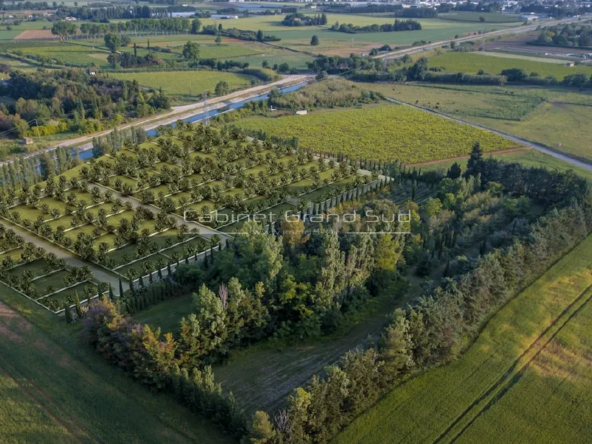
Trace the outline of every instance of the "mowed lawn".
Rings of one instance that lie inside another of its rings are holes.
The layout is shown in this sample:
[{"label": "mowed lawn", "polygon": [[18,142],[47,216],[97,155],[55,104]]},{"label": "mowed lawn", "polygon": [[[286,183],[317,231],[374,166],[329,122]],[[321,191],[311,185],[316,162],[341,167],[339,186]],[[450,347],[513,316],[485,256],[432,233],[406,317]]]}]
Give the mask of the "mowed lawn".
[{"label": "mowed lawn", "polygon": [[359,159],[398,160],[407,163],[414,163],[463,155],[469,153],[473,144],[479,140],[485,152],[518,147],[516,143],[486,131],[478,129],[401,105],[386,105],[359,109],[349,109],[312,113],[305,116],[289,116],[273,118],[249,118],[236,122],[238,126],[252,130],[261,130],[271,135],[286,138],[297,137],[302,145],[316,152],[342,153]]},{"label": "mowed lawn", "polygon": [[154,89],[162,88],[165,93],[175,96],[194,96],[202,93],[207,90],[213,97],[216,85],[221,81],[227,82],[231,89],[238,89],[244,87],[249,86],[254,78],[249,76],[233,73],[213,71],[160,71],[158,72],[122,73],[121,72],[109,74],[112,76],[127,81],[137,80],[140,85]]},{"label": "mowed lawn", "polygon": [[443,68],[445,72],[475,74],[482,70],[489,74],[497,75],[501,74],[502,70],[514,68],[523,69],[529,74],[536,72],[542,77],[553,76],[561,81],[565,76],[573,74],[586,74],[589,78],[592,74],[592,67],[586,66],[575,66],[571,67],[553,63],[515,58],[495,57],[477,52],[465,53],[467,52],[447,52],[443,54],[433,57],[429,59],[429,67]]},{"label": "mowed lawn", "polygon": [[491,319],[474,344],[457,361],[414,378],[396,388],[371,409],[360,417],[336,439],[336,443],[396,443],[441,442],[492,443],[511,442],[519,437],[520,443],[590,443],[590,391],[592,376],[590,369],[590,336],[582,333],[591,323],[592,241],[591,235],[503,308]]}]

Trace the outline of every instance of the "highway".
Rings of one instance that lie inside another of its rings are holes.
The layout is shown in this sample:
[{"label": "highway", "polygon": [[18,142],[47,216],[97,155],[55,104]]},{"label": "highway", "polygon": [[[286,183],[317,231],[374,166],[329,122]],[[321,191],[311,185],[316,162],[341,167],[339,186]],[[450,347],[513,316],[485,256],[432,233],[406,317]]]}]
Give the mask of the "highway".
[{"label": "highway", "polygon": [[590,20],[592,16],[584,16],[580,17],[572,17],[565,19],[558,20],[538,21],[532,25],[526,25],[499,30],[481,34],[462,37],[455,39],[446,40],[430,43],[425,45],[412,47],[374,56],[373,58],[389,60],[401,58],[405,56],[428,51],[448,45],[452,42],[459,43],[488,39],[501,36],[519,34],[536,31],[539,26],[544,27],[553,26],[561,24],[566,24],[574,22]]}]

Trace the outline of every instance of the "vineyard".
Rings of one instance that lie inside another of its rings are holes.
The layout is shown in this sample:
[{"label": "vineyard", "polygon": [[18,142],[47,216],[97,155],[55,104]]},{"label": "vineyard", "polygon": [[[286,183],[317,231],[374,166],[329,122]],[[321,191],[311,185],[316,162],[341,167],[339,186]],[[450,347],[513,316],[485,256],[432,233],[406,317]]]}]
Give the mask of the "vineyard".
[{"label": "vineyard", "polygon": [[592,282],[592,236],[588,238],[494,316],[477,340],[461,359],[408,381],[394,390],[369,412],[361,416],[338,437],[337,443],[366,442],[422,442],[440,440],[447,443],[456,438],[460,442],[508,442],[520,434],[521,442],[532,443],[568,442],[585,442],[589,440],[588,420],[590,413],[589,390],[591,378],[588,352],[590,345],[588,336],[577,334],[590,326],[591,312],[589,287]]},{"label": "vineyard", "polygon": [[402,106],[381,106],[376,108],[355,109],[315,114],[274,118],[253,118],[242,120],[236,125],[251,130],[259,130],[272,135],[286,138],[297,137],[302,145],[315,151],[345,154],[350,157],[362,159],[369,158],[386,161],[397,160],[407,163],[416,163],[438,159],[465,155],[469,153],[473,144],[478,141],[486,152],[517,147],[515,143],[494,134],[423,112]]}]

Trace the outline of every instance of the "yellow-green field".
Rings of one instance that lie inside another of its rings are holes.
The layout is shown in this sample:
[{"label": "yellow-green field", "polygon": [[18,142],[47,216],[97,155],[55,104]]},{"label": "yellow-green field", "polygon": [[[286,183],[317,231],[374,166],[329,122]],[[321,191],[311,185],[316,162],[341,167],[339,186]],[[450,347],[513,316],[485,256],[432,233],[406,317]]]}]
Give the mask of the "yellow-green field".
[{"label": "yellow-green field", "polygon": [[271,135],[287,138],[298,137],[301,145],[318,152],[342,153],[357,158],[368,158],[384,160],[398,160],[408,163],[414,163],[463,155],[469,153],[474,142],[479,141],[486,152],[517,147],[515,143],[489,132],[458,123],[401,105],[386,105],[361,109],[351,109],[312,113],[305,116],[290,116],[274,118],[249,118],[236,122],[238,126],[252,130],[261,130]]},{"label": "yellow-green field", "polygon": [[588,131],[589,123],[592,118],[592,94],[588,92],[579,92],[561,87],[552,88],[503,86],[430,85],[426,84],[407,85],[399,84],[363,84],[363,88],[378,91],[389,97],[448,115],[453,116],[554,148],[565,153],[588,160],[592,159],[592,148]]},{"label": "yellow-green field", "polygon": [[396,388],[375,406],[359,418],[337,438],[336,443],[409,443],[428,442],[499,443],[517,440],[522,443],[562,443],[589,442],[590,394],[592,379],[589,350],[592,344],[588,333],[592,319],[592,290],[592,236],[585,240],[497,313],[489,322],[476,341],[458,361],[418,376]]}]

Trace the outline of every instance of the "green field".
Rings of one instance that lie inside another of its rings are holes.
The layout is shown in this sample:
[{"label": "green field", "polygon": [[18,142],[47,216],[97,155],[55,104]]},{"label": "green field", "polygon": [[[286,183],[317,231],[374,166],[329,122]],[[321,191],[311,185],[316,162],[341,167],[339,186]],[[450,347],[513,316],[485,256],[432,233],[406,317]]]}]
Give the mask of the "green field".
[{"label": "green field", "polygon": [[34,30],[51,29],[52,23],[48,21],[42,20],[37,21],[24,21],[17,25],[10,25],[11,29],[9,31],[5,25],[0,28],[0,40],[10,40],[14,38],[24,31],[29,30]]},{"label": "green field", "polygon": [[491,319],[476,341],[462,357],[453,363],[427,372],[403,383],[357,420],[337,438],[336,443],[351,443],[450,442],[457,439],[461,442],[499,443],[511,441],[519,436],[522,443],[588,442],[590,406],[588,400],[590,392],[589,335],[579,340],[573,334],[589,325],[592,314],[589,299],[592,294],[589,287],[592,283],[592,236],[588,238],[503,308]]},{"label": "green field", "polygon": [[412,85],[394,84],[363,84],[364,88],[378,91],[389,97],[469,121],[548,146],[571,155],[585,159],[592,160],[592,149],[587,130],[592,114],[592,94],[559,87],[555,88],[505,86],[501,87],[481,86],[416,84]]},{"label": "green field", "polygon": [[108,51],[89,50],[87,46],[66,42],[44,42],[37,41],[33,42],[3,43],[0,47],[1,50],[9,49],[13,53],[19,51],[27,55],[28,54],[45,57],[52,59],[52,63],[64,64],[65,63],[83,66],[94,64],[99,65],[107,65]]},{"label": "green field", "polygon": [[[207,444],[233,442],[214,430],[201,419],[188,412],[169,397],[149,392],[132,381],[118,369],[111,366],[79,340],[80,324],[74,325],[58,324],[52,314],[37,309],[34,305],[0,283],[0,392],[3,401],[0,406],[0,425],[3,443],[79,443],[84,442],[127,443],[178,443],[197,442]],[[27,319],[5,304],[14,304],[21,308]]]},{"label": "green field", "polygon": [[[269,16],[253,16],[229,22],[210,19],[201,20],[205,25],[222,23],[224,27],[236,27],[240,29],[256,31],[260,29],[266,33],[274,35],[282,39],[278,44],[300,51],[347,56],[352,52],[367,52],[370,48],[384,44],[388,44],[392,46],[407,46],[418,40],[433,41],[439,41],[475,33],[508,28],[515,26],[519,23],[495,23],[465,22],[435,19],[420,19],[422,30],[418,31],[368,33],[350,34],[332,31],[328,28],[336,22],[343,23],[351,23],[358,26],[389,23],[394,22],[394,17],[384,17],[355,14],[327,14],[328,20],[328,26],[315,26],[287,27],[281,24],[285,15]],[[317,35],[320,40],[320,46],[310,47],[310,40],[313,35]]]},{"label": "green field", "polygon": [[553,76],[561,81],[566,75],[583,73],[590,77],[592,74],[592,67],[584,66],[578,66],[570,67],[552,63],[515,58],[493,57],[489,55],[483,55],[478,52],[447,52],[429,59],[429,67],[443,68],[447,72],[455,73],[460,72],[471,74],[476,74],[481,70],[489,74],[496,75],[501,74],[501,70],[515,68],[523,69],[529,74],[533,72],[537,73],[542,77]]},{"label": "green field", "polygon": [[239,89],[250,85],[253,78],[249,76],[234,73],[211,71],[159,71],[156,72],[124,73],[120,72],[109,74],[112,76],[124,80],[137,80],[140,85],[154,89],[162,88],[174,101],[178,101],[187,96],[192,96],[194,101],[196,96],[208,90],[210,96],[213,96],[215,88],[218,82],[222,81],[226,81],[229,85],[231,89]]},{"label": "green field", "polygon": [[[486,152],[516,147],[515,143],[491,133],[447,120],[404,106],[390,105],[374,107],[314,113],[304,116],[292,116],[273,118],[250,118],[237,122],[238,126],[253,130],[261,130],[271,135],[287,138],[298,137],[302,146],[321,152],[343,153],[353,157],[392,160],[396,159],[408,163],[413,163],[468,154],[474,141],[479,141]],[[333,131],[325,131],[329,127]]]}]

